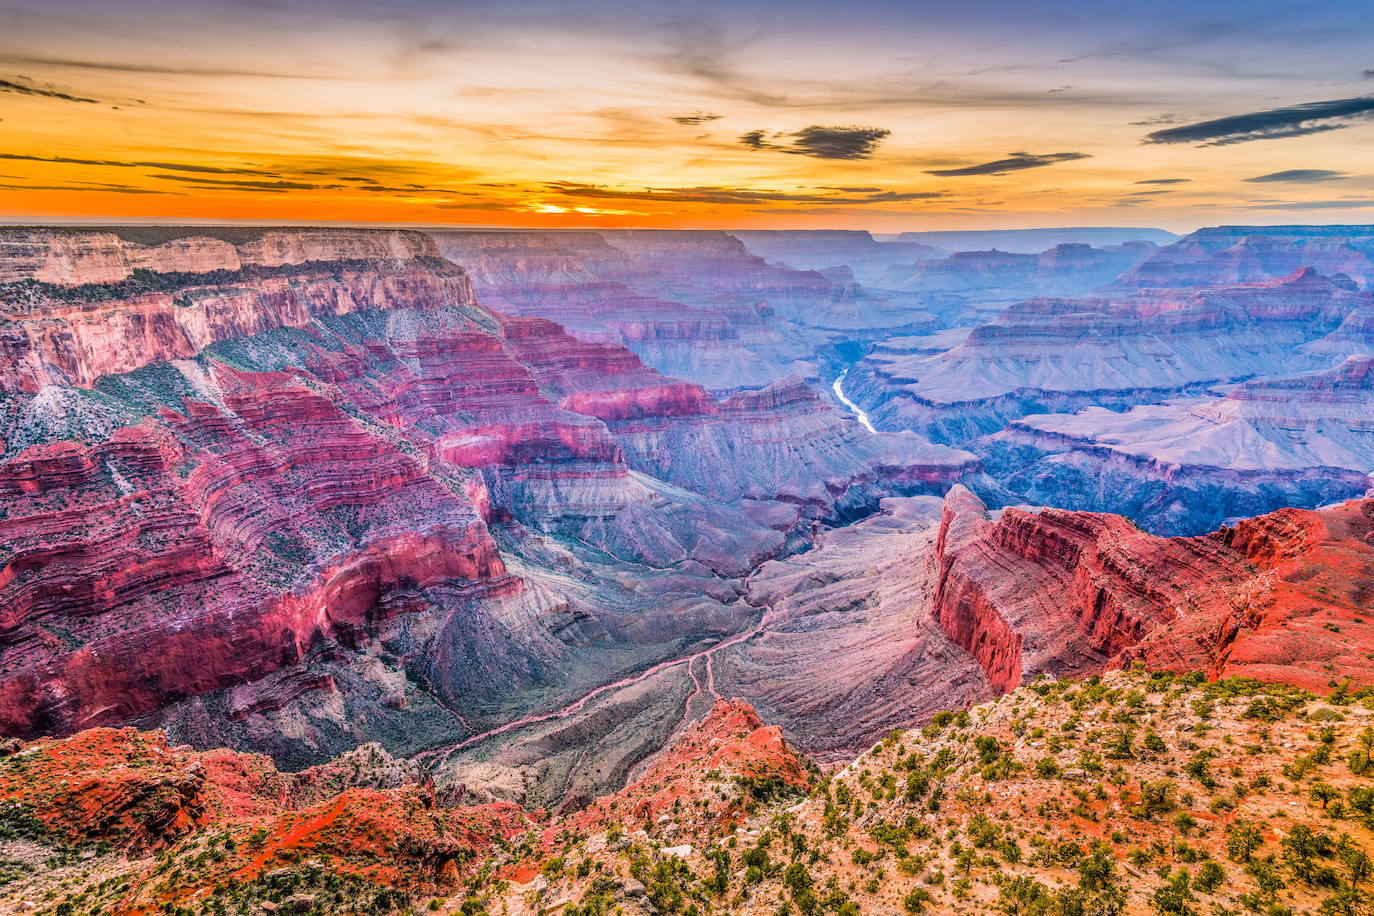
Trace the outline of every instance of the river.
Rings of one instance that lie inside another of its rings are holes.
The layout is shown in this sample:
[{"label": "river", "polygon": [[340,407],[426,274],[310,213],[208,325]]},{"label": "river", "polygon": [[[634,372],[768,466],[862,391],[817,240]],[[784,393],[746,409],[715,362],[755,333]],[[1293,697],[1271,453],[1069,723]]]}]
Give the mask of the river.
[{"label": "river", "polygon": [[841,372],[832,385],[832,389],[841,402],[847,406],[856,416],[859,422],[870,432],[874,433],[878,432],[872,423],[867,413],[855,403],[848,398],[843,389],[843,382],[848,373],[849,369],[847,368]]}]

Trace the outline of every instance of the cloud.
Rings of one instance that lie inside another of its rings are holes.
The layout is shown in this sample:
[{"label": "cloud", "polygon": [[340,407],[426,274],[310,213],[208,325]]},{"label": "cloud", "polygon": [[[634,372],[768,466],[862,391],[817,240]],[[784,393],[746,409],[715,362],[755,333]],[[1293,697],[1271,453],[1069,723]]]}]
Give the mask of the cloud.
[{"label": "cloud", "polygon": [[1140,120],[1129,122],[1132,126],[1153,126],[1173,124],[1177,124],[1184,120],[1180,115],[1169,113],[1165,113]]},{"label": "cloud", "polygon": [[1057,163],[1091,158],[1088,154],[1073,152],[1034,155],[1024,152],[1012,152],[1007,158],[965,167],[940,170],[928,170],[926,174],[951,177],[996,174],[1051,165]]},{"label": "cloud", "polygon": [[941,192],[903,192],[862,189],[857,192],[823,193],[834,189],[803,189],[796,192],[710,186],[676,188],[620,189],[564,182],[551,185],[550,189],[566,196],[624,200],[655,201],[677,203],[747,204],[770,203],[803,203],[829,207],[862,204],[903,202],[944,197]]},{"label": "cloud", "polygon": [[1197,143],[1201,146],[1219,146],[1265,139],[1275,139],[1302,136],[1350,127],[1349,121],[1374,117],[1374,96],[1315,102],[1242,114],[1155,131],[1147,135],[1144,142],[1151,144]]},{"label": "cloud", "polygon": [[319,184],[284,180],[274,181],[224,180],[165,174],[154,174],[149,177],[166,180],[177,181],[208,189],[218,188],[280,192],[288,190],[338,190],[346,186],[338,184]]},{"label": "cloud", "polygon": [[1343,199],[1274,203],[1253,206],[1249,209],[1262,210],[1280,210],[1289,211],[1343,209],[1353,209],[1374,208],[1374,198],[1341,198]]},{"label": "cloud", "polygon": [[50,98],[66,101],[82,103],[99,104],[98,100],[74,95],[54,89],[46,89],[5,79],[0,79],[0,92],[9,92],[19,94]]},{"label": "cloud", "polygon": [[241,167],[227,168],[189,164],[148,161],[97,160],[56,156],[40,156],[10,153],[0,153],[0,159],[122,168],[149,168],[196,173],[274,177],[282,177],[273,171]]},{"label": "cloud", "polygon": [[124,167],[135,167],[135,163],[118,161],[83,159],[58,156],[48,157],[24,154],[0,153],[0,159],[8,160],[31,161],[66,164]]},{"label": "cloud", "polygon": [[829,127],[813,125],[792,133],[775,133],[770,136],[764,130],[754,130],[741,135],[739,142],[750,149],[769,150],[826,159],[841,160],[868,159],[891,133],[889,129],[869,127]]},{"label": "cloud", "polygon": [[1346,177],[1346,173],[1324,169],[1289,169],[1243,180],[1250,183],[1300,183],[1328,181]]},{"label": "cloud", "polygon": [[165,66],[139,63],[86,61],[76,59],[0,54],[0,59],[7,63],[28,66],[134,73],[218,77],[257,77],[281,79],[346,79],[349,77],[312,74],[302,74],[245,69],[202,67]]},{"label": "cloud", "polygon": [[1168,178],[1166,179],[1159,179],[1141,180],[1132,183],[1136,185],[1173,185],[1191,182],[1191,179],[1181,178]]},{"label": "cloud", "polygon": [[139,167],[196,173],[202,173],[226,175],[239,175],[273,177],[282,177],[273,171],[248,168],[228,168],[175,163],[153,162],[135,162],[131,165]]},{"label": "cloud", "polygon": [[171,195],[177,195],[181,192],[177,192],[112,185],[93,186],[85,185],[76,186],[70,185],[36,185],[14,184],[0,184],[0,190],[31,191],[77,191],[87,193],[103,193]]},{"label": "cloud", "polygon": [[721,119],[725,116],[718,114],[699,111],[689,115],[677,116],[669,118],[674,122],[685,125],[697,125]]},{"label": "cloud", "polygon": [[1374,79],[1374,69],[1367,69],[1363,71],[1362,77],[1365,79]]}]

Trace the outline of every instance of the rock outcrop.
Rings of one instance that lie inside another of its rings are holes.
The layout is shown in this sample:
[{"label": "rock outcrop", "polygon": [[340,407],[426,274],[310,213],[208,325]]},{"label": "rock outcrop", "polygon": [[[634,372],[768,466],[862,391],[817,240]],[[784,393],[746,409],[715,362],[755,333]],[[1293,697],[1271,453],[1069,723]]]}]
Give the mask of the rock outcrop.
[{"label": "rock outcrop", "polygon": [[994,519],[968,490],[956,486],[947,498],[934,558],[939,570],[933,615],[946,634],[976,659],[998,691],[1008,691],[1038,675],[1079,675],[1142,660],[1151,666],[1177,671],[1202,671],[1214,677],[1237,675],[1297,685],[1322,693],[1345,681],[1360,687],[1374,682],[1374,665],[1366,654],[1374,629],[1361,613],[1374,576],[1374,500],[1354,501],[1319,511],[1286,509],[1196,538],[1160,538],[1144,533],[1120,516],[1050,509],[1007,508]]}]

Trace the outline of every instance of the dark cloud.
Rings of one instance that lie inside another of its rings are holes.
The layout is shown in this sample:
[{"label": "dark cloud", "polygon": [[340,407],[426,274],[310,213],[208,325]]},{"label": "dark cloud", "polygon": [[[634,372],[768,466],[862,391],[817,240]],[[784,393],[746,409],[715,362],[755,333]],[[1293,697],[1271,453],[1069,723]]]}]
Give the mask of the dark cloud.
[{"label": "dark cloud", "polygon": [[764,149],[825,159],[845,160],[868,159],[891,133],[889,129],[868,127],[830,127],[813,125],[793,133],[777,133],[770,135],[761,129],[747,132],[738,139],[740,143],[752,149]]},{"label": "dark cloud", "polygon": [[0,78],[0,92],[9,92],[19,94],[50,98],[66,101],[82,103],[99,104],[98,100],[75,95],[54,89],[48,89]]},{"label": "dark cloud", "polygon": [[1192,179],[1180,178],[1169,178],[1167,179],[1159,179],[1141,180],[1132,183],[1136,185],[1170,185],[1188,183]]},{"label": "dark cloud", "polygon": [[0,153],[0,159],[8,160],[31,161],[66,164],[124,167],[135,167],[135,163],[118,161],[83,159],[57,156],[53,157],[47,157],[24,154]]},{"label": "dark cloud", "polygon": [[1323,169],[1289,169],[1243,180],[1252,183],[1302,183],[1327,181],[1346,177],[1346,173]]},{"label": "dark cloud", "polygon": [[136,162],[131,164],[138,167],[162,169],[172,171],[226,175],[238,175],[272,177],[282,177],[273,171],[248,168],[227,168],[175,163],[151,162]]},{"label": "dark cloud", "polygon": [[1195,143],[1201,146],[1219,146],[1265,139],[1275,139],[1308,135],[1348,127],[1350,121],[1374,117],[1374,96],[1315,102],[1225,117],[1152,132],[1146,136],[1145,142],[1153,144]]},{"label": "dark cloud", "polygon": [[678,116],[671,117],[670,120],[683,125],[698,125],[709,122],[722,119],[723,115],[699,111],[690,115]]},{"label": "dark cloud", "polygon": [[901,192],[867,189],[860,193],[820,193],[827,189],[806,189],[796,192],[791,192],[709,186],[681,188],[651,188],[635,190],[608,188],[603,186],[568,183],[559,183],[551,186],[551,190],[574,197],[623,200],[728,204],[783,203],[804,203],[828,206],[902,202],[938,198],[944,196],[938,192]]},{"label": "dark cloud", "polygon": [[1365,69],[1362,75],[1364,79],[1374,79],[1374,69]]},{"label": "dark cloud", "polygon": [[254,181],[244,180],[240,181],[212,179],[179,175],[153,174],[153,178],[182,182],[205,188],[218,188],[280,192],[291,190],[338,190],[346,186],[337,184],[319,184],[285,180],[271,181]]},{"label": "dark cloud", "polygon": [[960,168],[937,170],[928,170],[927,174],[950,177],[998,174],[1013,171],[1046,166],[1057,163],[1090,158],[1088,154],[1069,152],[1050,154],[1031,154],[1024,152],[1012,152],[1007,158]]},{"label": "dark cloud", "polygon": [[143,195],[144,194],[179,194],[175,192],[138,188],[126,186],[93,186],[0,184],[0,190],[31,191],[78,191],[88,193],[95,192]]},{"label": "dark cloud", "polygon": [[149,168],[196,173],[274,177],[280,177],[276,172],[250,168],[224,168],[189,164],[148,161],[97,160],[55,156],[39,156],[24,154],[0,153],[0,159],[123,168]]}]

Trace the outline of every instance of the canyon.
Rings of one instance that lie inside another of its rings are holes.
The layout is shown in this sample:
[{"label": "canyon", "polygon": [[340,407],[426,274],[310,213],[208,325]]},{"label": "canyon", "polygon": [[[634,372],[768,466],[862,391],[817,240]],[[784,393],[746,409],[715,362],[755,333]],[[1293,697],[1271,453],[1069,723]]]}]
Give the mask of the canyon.
[{"label": "canyon", "polygon": [[[199,885],[141,881],[100,898],[119,913],[237,881],[256,902],[301,855],[348,885],[349,907],[384,888],[447,894],[483,861],[520,886],[566,879],[557,869],[536,878],[560,836],[640,831],[663,847],[738,828],[758,810],[806,792],[893,732],[1060,681],[1142,669],[1342,697],[1374,686],[1370,389],[1374,356],[1367,227],[1220,228],[1180,238],[1132,230],[997,237],[981,252],[862,232],[402,230],[118,226],[0,230],[0,734],[0,797],[25,810],[25,843],[115,843],[132,858],[201,843],[214,831],[267,837],[261,855],[230,851]],[[39,789],[87,768],[76,815]],[[380,830],[406,836],[398,866],[371,840]],[[4,783],[9,765],[33,777]]]}]

